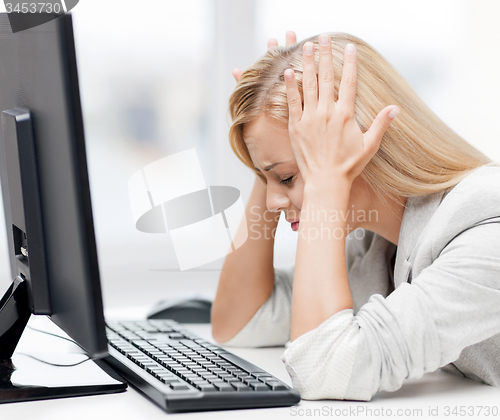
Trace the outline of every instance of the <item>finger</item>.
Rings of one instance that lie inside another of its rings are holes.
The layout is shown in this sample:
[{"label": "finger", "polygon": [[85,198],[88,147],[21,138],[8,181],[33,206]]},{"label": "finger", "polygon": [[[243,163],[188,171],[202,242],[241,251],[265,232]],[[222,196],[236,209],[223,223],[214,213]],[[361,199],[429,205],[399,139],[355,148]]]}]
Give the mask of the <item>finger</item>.
[{"label": "finger", "polygon": [[319,90],[319,102],[325,104],[334,104],[334,72],[332,56],[331,40],[330,35],[324,34],[319,37],[319,72],[318,76]]},{"label": "finger", "polygon": [[289,125],[300,121],[302,114],[302,101],[298,90],[297,83],[294,71],[290,69],[287,69],[284,74],[285,76],[285,83],[286,87],[287,99],[289,111]]},{"label": "finger", "polygon": [[291,31],[288,31],[286,34],[286,46],[288,46],[296,43],[297,42],[297,38],[295,32]]},{"label": "finger", "polygon": [[384,134],[395,117],[399,114],[400,110],[397,106],[392,105],[386,107],[380,112],[372,123],[368,131],[364,135],[364,146],[366,150],[371,152],[370,158],[376,153],[380,145],[380,143]]},{"label": "finger", "polygon": [[353,44],[348,44],[345,49],[344,54],[344,61],[341,82],[340,82],[338,103],[341,103],[345,110],[354,117],[355,103],[357,79],[357,64],[356,49]]},{"label": "finger", "polygon": [[306,42],[303,47],[303,75],[302,82],[304,98],[304,110],[309,109],[313,110],[316,109],[318,100],[317,79],[315,61],[315,45],[311,42]]},{"label": "finger", "polygon": [[231,72],[237,83],[239,80],[243,72],[240,69],[236,68],[231,71],[233,72]]},{"label": "finger", "polygon": [[278,42],[275,38],[271,38],[267,41],[267,45],[268,49],[273,48],[278,46]]}]

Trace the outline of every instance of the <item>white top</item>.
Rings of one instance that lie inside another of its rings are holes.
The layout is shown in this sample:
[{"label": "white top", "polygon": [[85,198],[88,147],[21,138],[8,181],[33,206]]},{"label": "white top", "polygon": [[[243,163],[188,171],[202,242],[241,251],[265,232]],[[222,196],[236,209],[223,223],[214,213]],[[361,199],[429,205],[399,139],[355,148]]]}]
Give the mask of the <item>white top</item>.
[{"label": "white top", "polygon": [[[500,168],[488,166],[478,169],[449,191],[408,199],[402,222],[398,248],[377,234],[361,230],[353,232],[346,241],[348,275],[355,308],[341,311],[289,344],[282,357],[294,385],[304,399],[335,399],[370,400],[376,392],[398,390],[406,378],[416,378],[439,368],[495,386],[500,386],[500,214]],[[238,334],[224,344],[236,346],[269,346],[282,345],[289,341],[293,270],[276,269],[274,292]]]}]

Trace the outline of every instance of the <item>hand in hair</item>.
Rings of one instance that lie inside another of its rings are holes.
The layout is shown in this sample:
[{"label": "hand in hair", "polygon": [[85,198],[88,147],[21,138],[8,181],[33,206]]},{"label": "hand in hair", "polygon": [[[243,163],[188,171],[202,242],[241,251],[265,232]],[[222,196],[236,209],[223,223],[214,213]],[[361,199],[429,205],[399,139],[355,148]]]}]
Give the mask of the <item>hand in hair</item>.
[{"label": "hand in hair", "polygon": [[376,117],[368,131],[362,132],[355,118],[355,107],[357,76],[357,67],[356,48],[352,43],[346,46],[344,54],[344,62],[338,100],[334,101],[334,82],[335,78],[332,57],[331,40],[329,35],[321,35],[319,39],[319,71],[317,77],[315,62],[315,45],[311,42],[305,42],[303,49],[303,73],[302,77],[303,97],[303,106],[294,71],[290,69],[285,70],[285,79],[289,112],[289,133],[296,160],[305,183],[323,183],[325,179],[343,178],[351,183],[361,172],[378,150],[382,137],[392,120],[399,113],[399,108],[393,105],[385,107]]},{"label": "hand in hair", "polygon": [[[286,46],[288,46],[296,43],[298,41],[297,40],[295,32],[291,31],[287,31],[286,36]],[[232,70],[232,74],[236,81],[237,82],[238,82],[243,72],[240,68],[236,68]],[[273,48],[279,45],[278,42],[275,38],[270,38],[267,43],[267,47],[268,49]]]}]

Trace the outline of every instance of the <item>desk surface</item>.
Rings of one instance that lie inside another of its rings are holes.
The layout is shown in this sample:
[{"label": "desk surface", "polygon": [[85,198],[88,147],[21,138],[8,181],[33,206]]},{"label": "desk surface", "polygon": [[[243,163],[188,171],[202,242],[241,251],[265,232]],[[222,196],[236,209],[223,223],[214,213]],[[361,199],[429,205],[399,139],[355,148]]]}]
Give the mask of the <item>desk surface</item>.
[{"label": "desk surface", "polygon": [[[238,419],[254,419],[256,415],[263,419],[277,419],[295,417],[349,417],[368,418],[405,417],[409,418],[444,417],[448,411],[451,418],[466,417],[476,417],[481,406],[480,417],[490,411],[489,417],[500,417],[500,412],[495,416],[490,415],[500,408],[500,389],[481,384],[438,371],[417,380],[408,380],[401,389],[393,393],[381,392],[369,403],[341,401],[303,401],[296,407],[251,410],[225,411],[178,414],[184,418],[203,418],[234,419],[236,415]],[[125,393],[0,405],[0,418],[26,420],[31,418],[39,420],[80,419],[145,419],[152,420],[164,418],[167,414],[131,387]],[[247,348],[229,348],[232,352],[250,361],[268,371],[290,385],[290,379],[280,358],[284,348],[251,349]],[[20,350],[32,349],[35,341],[37,349],[44,346],[52,347],[55,340],[64,341],[59,339],[47,336],[41,340],[40,333],[27,330],[19,346]],[[141,319],[146,308],[124,308],[107,312],[108,319]],[[212,340],[209,325],[192,324],[191,329],[205,338]],[[36,318],[29,322],[39,327],[41,323],[48,322],[51,328],[57,328],[49,321]],[[474,410],[475,416],[460,415],[460,407],[468,414]]]}]

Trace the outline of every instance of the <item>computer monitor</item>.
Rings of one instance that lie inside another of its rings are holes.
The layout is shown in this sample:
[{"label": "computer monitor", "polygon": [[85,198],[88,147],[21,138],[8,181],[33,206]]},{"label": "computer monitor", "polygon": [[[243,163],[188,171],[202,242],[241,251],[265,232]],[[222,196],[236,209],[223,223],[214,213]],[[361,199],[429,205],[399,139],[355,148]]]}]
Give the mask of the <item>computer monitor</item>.
[{"label": "computer monitor", "polygon": [[[66,14],[34,28],[13,33],[8,15],[4,12],[0,17],[0,172],[11,268],[12,284],[0,302],[0,402],[11,398],[2,387],[10,387],[8,378],[13,369],[10,359],[31,314],[47,315],[94,358],[106,357],[108,350],[106,336],[87,167],[83,125],[71,14]],[[42,398],[53,396],[65,396],[65,389],[31,393]],[[71,390],[70,395],[96,393],[98,389],[83,388]],[[124,384],[101,388],[99,392],[114,392],[124,389]]]}]

